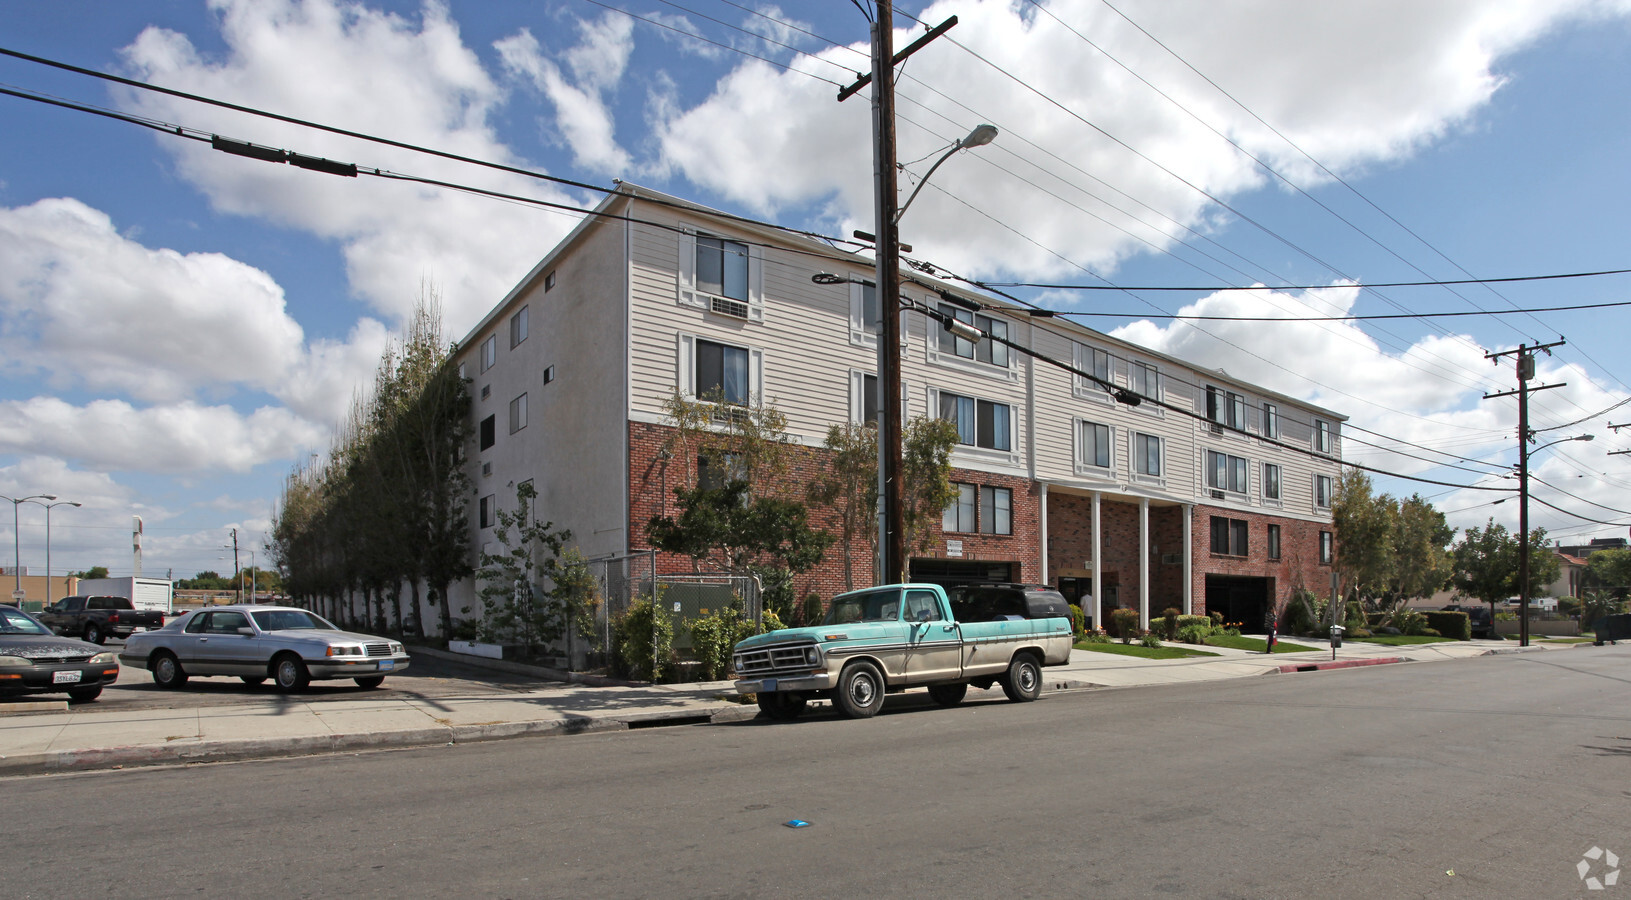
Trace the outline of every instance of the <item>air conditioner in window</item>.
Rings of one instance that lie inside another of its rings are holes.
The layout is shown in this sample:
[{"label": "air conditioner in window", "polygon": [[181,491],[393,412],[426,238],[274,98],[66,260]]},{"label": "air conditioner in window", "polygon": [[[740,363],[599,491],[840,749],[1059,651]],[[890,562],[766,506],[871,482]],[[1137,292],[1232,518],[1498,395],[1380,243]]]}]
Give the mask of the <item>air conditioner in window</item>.
[{"label": "air conditioner in window", "polygon": [[728,298],[711,297],[711,308],[713,312],[738,318],[745,319],[749,318],[749,305],[744,302]]},{"label": "air conditioner in window", "polygon": [[1210,433],[1219,435],[1223,434],[1224,429],[1222,425],[1211,421],[1207,426]]},{"label": "air conditioner in window", "polygon": [[1181,554],[1177,553],[1163,553],[1160,559],[1162,565],[1177,565],[1181,563],[1182,559]]},{"label": "air conditioner in window", "polygon": [[1211,498],[1215,500],[1222,500],[1226,499],[1226,495],[1224,491],[1215,489],[1210,491]]}]

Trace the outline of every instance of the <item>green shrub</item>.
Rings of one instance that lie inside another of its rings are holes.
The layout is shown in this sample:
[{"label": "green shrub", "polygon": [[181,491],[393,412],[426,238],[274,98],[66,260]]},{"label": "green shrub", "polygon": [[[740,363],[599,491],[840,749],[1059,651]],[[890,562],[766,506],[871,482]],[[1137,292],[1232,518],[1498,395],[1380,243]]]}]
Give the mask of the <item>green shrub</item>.
[{"label": "green shrub", "polygon": [[1162,646],[1159,636],[1153,631],[1146,631],[1140,636],[1140,641],[1143,646],[1149,648],[1159,648]]},{"label": "green shrub", "polygon": [[1470,615],[1461,611],[1431,611],[1423,614],[1428,628],[1437,632],[1442,636],[1463,641],[1471,640]]},{"label": "green shrub", "polygon": [[1206,639],[1212,632],[1211,626],[1195,623],[1179,626],[1177,640],[1184,643],[1201,645],[1205,643]]},{"label": "green shrub", "polygon": [[1214,627],[1220,627],[1223,625],[1224,617],[1222,611],[1209,611],[1208,615],[1211,619]]},{"label": "green shrub", "polygon": [[1096,644],[1106,644],[1111,642],[1109,635],[1098,629],[1085,632],[1080,639],[1079,643]]},{"label": "green shrub", "polygon": [[658,681],[672,671],[673,624],[670,616],[660,610],[650,597],[643,597],[636,600],[621,614],[614,617],[612,623],[614,664],[618,674],[637,680]]},{"label": "green shrub", "polygon": [[705,681],[718,680],[729,677],[732,653],[736,644],[747,637],[766,631],[778,630],[784,626],[774,611],[764,610],[762,628],[755,626],[751,619],[746,618],[733,608],[728,607],[687,623],[692,641],[692,652],[699,665],[701,679]]},{"label": "green shrub", "polygon": [[1291,596],[1282,615],[1279,630],[1284,633],[1296,635],[1313,635],[1320,631],[1318,624],[1321,617],[1322,605],[1317,597],[1305,589],[1297,589]]},{"label": "green shrub", "polygon": [[1357,628],[1344,631],[1345,637],[1352,639],[1368,638],[1374,635],[1368,628]]},{"label": "green shrub", "polygon": [[824,606],[818,594],[811,592],[805,596],[800,611],[800,623],[805,626],[818,625],[824,616]]},{"label": "green shrub", "polygon": [[1111,619],[1111,632],[1124,643],[1129,643],[1137,634],[1139,626],[1139,616],[1137,611],[1123,607],[1112,610]]},{"label": "green shrub", "polygon": [[1169,607],[1164,610],[1162,621],[1161,636],[1168,640],[1174,640],[1178,629],[1178,621],[1181,615],[1177,608]]},{"label": "green shrub", "polygon": [[1084,614],[1080,606],[1071,603],[1069,607],[1072,625],[1073,638],[1079,639],[1083,636],[1085,628],[1084,618]]}]

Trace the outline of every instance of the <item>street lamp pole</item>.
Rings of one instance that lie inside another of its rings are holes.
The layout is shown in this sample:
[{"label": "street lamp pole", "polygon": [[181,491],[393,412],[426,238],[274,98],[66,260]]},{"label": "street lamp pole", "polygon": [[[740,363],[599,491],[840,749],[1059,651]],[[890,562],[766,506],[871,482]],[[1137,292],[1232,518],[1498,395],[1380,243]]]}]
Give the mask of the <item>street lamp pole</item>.
[{"label": "street lamp pole", "polygon": [[10,500],[14,505],[14,597],[20,605],[24,595],[20,582],[20,518],[18,510],[22,503],[41,499],[50,501],[57,499],[55,495],[41,494],[18,498],[7,497],[0,494],[0,499]]},{"label": "street lamp pole", "polygon": [[52,573],[51,558],[51,529],[50,525],[51,517],[50,513],[51,509],[57,506],[65,506],[82,507],[81,503],[73,501],[60,501],[52,503],[44,503],[34,500],[36,504],[45,507],[46,511],[46,588],[44,604],[48,606],[52,603],[50,579]]}]

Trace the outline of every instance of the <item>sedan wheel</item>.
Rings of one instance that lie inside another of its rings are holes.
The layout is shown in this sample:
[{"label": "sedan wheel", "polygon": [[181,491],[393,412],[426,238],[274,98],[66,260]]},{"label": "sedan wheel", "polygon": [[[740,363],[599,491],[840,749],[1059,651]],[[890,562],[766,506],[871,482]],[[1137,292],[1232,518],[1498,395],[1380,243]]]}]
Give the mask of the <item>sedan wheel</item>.
[{"label": "sedan wheel", "polygon": [[266,677],[262,676],[240,676],[241,681],[246,684],[252,686],[261,684],[266,681]]},{"label": "sedan wheel", "polygon": [[178,688],[186,683],[188,676],[174,656],[166,652],[161,652],[152,659],[150,667],[155,684],[161,688],[172,689]]},{"label": "sedan wheel", "polygon": [[68,693],[71,701],[75,703],[87,703],[96,700],[99,696],[103,689],[101,685],[94,686],[69,690]]},{"label": "sedan wheel", "polygon": [[364,689],[372,689],[377,688],[384,682],[384,676],[372,676],[368,677],[359,677],[354,679],[355,683],[360,687]]},{"label": "sedan wheel", "polygon": [[309,672],[301,659],[291,654],[287,654],[274,661],[274,677],[278,689],[285,693],[301,692],[308,686],[310,679]]}]

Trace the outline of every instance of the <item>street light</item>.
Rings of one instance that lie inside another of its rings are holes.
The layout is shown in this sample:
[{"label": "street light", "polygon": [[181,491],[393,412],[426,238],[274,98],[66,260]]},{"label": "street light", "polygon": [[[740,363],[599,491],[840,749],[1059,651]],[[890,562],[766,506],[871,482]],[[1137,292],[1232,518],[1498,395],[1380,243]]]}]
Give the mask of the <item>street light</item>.
[{"label": "street light", "polygon": [[81,503],[74,501],[60,501],[52,503],[43,503],[38,500],[30,500],[38,505],[45,507],[46,511],[46,588],[44,604],[49,606],[52,600],[50,586],[51,569],[50,536],[50,510],[57,506],[65,506],[82,507]]},{"label": "street light", "polygon": [[998,128],[988,124],[982,124],[977,126],[965,137],[957,141],[933,164],[906,201],[895,214],[895,222],[898,223],[918,194],[927,183],[939,166],[960,150],[970,149],[991,143],[998,134]]},{"label": "street light", "polygon": [[17,498],[7,497],[0,494],[0,499],[10,500],[14,505],[14,589],[13,598],[20,607],[25,596],[20,583],[20,524],[18,509],[22,503],[41,499],[48,500],[57,500],[56,496],[43,494]]},{"label": "street light", "polygon": [[1529,492],[1528,487],[1528,459],[1531,454],[1558,444],[1574,441],[1593,441],[1595,436],[1590,434],[1560,439],[1530,450],[1527,446],[1533,435],[1524,422],[1520,432],[1518,472],[1520,484],[1519,488],[1520,498],[1519,553],[1520,647],[1529,647],[1530,547],[1528,529]]}]

